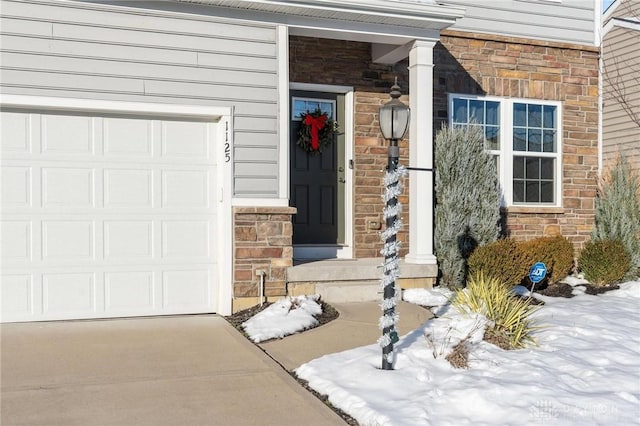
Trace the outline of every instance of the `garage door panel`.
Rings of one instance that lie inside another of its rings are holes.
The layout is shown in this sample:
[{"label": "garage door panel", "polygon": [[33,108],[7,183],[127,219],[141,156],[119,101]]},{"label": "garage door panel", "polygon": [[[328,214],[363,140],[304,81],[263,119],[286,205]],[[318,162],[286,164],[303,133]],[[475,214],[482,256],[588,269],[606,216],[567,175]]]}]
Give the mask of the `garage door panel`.
[{"label": "garage door panel", "polygon": [[174,221],[162,221],[162,257],[166,259],[207,259],[211,258],[210,245],[210,236],[211,226],[209,221],[198,220],[186,221]]},{"label": "garage door panel", "polygon": [[185,206],[199,208],[208,208],[210,204],[209,196],[211,192],[210,183],[210,175],[208,171],[202,170],[169,170],[162,172],[162,206],[172,208]]},{"label": "garage door panel", "polygon": [[210,281],[210,271],[205,268],[200,270],[165,271],[163,274],[163,291],[164,295],[163,302],[163,306],[169,310],[194,309],[199,309],[206,308],[211,297],[207,283]]},{"label": "garage door panel", "polygon": [[4,316],[28,317],[34,314],[34,286],[32,274],[21,274],[19,275],[4,275],[0,278],[2,289],[2,312]]},{"label": "garage door panel", "polygon": [[0,168],[0,173],[1,197],[0,202],[5,207],[30,207],[32,200],[32,192],[31,188],[32,176],[32,168],[27,166],[20,167],[12,166],[5,166]]},{"label": "garage door panel", "polygon": [[31,260],[32,255],[33,239],[32,222],[19,220],[3,220],[0,224],[0,249],[2,253],[3,262],[26,262]]},{"label": "garage door panel", "polygon": [[210,124],[201,122],[189,122],[165,121],[162,125],[162,156],[172,158],[178,157],[187,158],[196,158],[200,160],[210,158],[209,130]]},{"label": "garage door panel", "polygon": [[97,309],[96,296],[96,281],[94,273],[62,273],[60,274],[47,274],[43,275],[43,310],[46,315],[53,316],[61,314],[74,316],[74,314],[78,315],[95,314]]},{"label": "garage door panel", "polygon": [[2,321],[24,321],[213,312],[217,305],[216,216],[216,166],[212,158],[215,124],[198,121],[165,120],[161,118],[108,116],[35,112],[25,113],[2,112],[2,150],[0,169],[2,181],[0,230],[2,273]]},{"label": "garage door panel", "polygon": [[87,154],[94,154],[94,118],[83,116],[47,115],[41,115],[42,149],[42,153]]},{"label": "garage door panel", "polygon": [[153,130],[154,126],[152,121],[121,118],[104,118],[103,137],[104,154],[108,157],[114,156],[138,158],[139,157],[146,157],[148,158],[153,156],[154,136]]},{"label": "garage door panel", "polygon": [[3,153],[27,153],[31,152],[31,117],[27,114],[21,113],[1,112],[0,119],[2,123],[0,127],[0,142]]},{"label": "garage door panel", "polygon": [[74,261],[93,260],[95,251],[94,242],[94,221],[70,220],[68,221],[43,221],[43,260],[70,260]]},{"label": "garage door panel", "polygon": [[130,208],[149,208],[153,207],[153,189],[154,171],[147,169],[104,169],[104,201],[105,207]]},{"label": "garage door panel", "polygon": [[154,274],[150,271],[142,272],[117,272],[105,274],[105,306],[107,311],[115,313],[120,311],[129,312],[152,312],[156,307],[154,285]]},{"label": "garage door panel", "polygon": [[46,167],[42,169],[43,207],[90,208],[94,206],[95,193],[94,178],[94,169],[90,168]]},{"label": "garage door panel", "polygon": [[154,243],[153,238],[153,221],[105,221],[104,226],[105,261],[129,260],[130,258],[152,260]]}]

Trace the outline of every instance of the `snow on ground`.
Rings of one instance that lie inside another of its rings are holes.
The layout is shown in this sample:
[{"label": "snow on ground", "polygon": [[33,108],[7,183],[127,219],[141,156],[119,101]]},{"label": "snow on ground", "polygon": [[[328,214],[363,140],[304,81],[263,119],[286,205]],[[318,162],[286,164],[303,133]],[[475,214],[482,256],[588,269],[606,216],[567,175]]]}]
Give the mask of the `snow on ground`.
[{"label": "snow on ground", "polygon": [[286,297],[272,304],[243,323],[242,326],[251,340],[257,343],[274,338],[280,338],[312,327],[318,324],[318,320],[314,316],[322,313],[322,308],[318,302],[319,296],[315,295],[309,296]]},{"label": "snow on ground", "polygon": [[[538,324],[545,326],[535,334],[539,346],[515,351],[506,351],[479,339],[485,321],[478,317],[465,317],[449,306],[436,307],[439,317],[429,321],[420,328],[402,337],[396,348],[395,371],[381,371],[381,348],[375,344],[321,357],[299,367],[295,373],[317,391],[328,396],[331,403],[351,415],[362,425],[636,425],[640,424],[640,281],[624,283],[620,289],[596,296],[580,294],[571,299],[536,296],[547,303],[533,315]],[[468,369],[454,369],[444,358],[450,347],[466,335],[471,335],[472,346]],[[445,304],[449,295],[409,293],[408,299],[418,300],[424,298],[431,306],[436,299]]]}]

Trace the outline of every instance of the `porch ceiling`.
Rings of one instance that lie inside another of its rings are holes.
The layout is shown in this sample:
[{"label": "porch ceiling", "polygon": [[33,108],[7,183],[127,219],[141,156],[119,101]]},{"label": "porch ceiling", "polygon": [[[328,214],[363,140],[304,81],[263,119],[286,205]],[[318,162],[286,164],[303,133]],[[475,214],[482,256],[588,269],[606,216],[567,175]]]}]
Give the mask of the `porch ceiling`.
[{"label": "porch ceiling", "polygon": [[464,16],[465,9],[461,7],[437,5],[434,0],[341,0],[286,1],[278,0],[174,0],[181,3],[189,3],[226,8],[232,10],[251,12],[266,14],[270,21],[289,25],[291,34],[313,36],[398,45],[402,45],[413,39],[437,39],[441,30],[448,27]]}]

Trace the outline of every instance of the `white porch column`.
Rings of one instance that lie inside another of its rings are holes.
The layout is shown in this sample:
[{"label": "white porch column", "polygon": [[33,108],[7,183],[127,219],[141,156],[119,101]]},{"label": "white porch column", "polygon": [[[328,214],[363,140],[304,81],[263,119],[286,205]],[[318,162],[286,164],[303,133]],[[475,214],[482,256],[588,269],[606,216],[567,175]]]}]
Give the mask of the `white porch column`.
[{"label": "white porch column", "polygon": [[[411,113],[409,149],[410,153],[409,163],[410,167],[433,168],[433,48],[436,42],[428,41],[414,41],[409,53],[409,79],[410,85],[409,92]],[[409,197],[409,236],[410,240],[409,252],[405,258],[406,263],[427,264],[437,265],[433,247],[433,232],[434,198],[433,185],[434,173],[427,171],[409,171],[410,186]]]}]

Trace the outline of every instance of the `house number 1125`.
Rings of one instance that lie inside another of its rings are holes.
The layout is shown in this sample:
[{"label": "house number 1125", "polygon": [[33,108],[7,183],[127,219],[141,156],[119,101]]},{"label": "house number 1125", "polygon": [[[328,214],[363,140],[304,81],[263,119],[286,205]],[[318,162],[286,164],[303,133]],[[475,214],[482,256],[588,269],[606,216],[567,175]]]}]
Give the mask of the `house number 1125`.
[{"label": "house number 1125", "polygon": [[231,158],[231,154],[230,143],[228,142],[229,138],[228,137],[229,129],[228,122],[225,122],[225,134],[224,155],[224,159],[225,163],[226,163],[230,162]]}]

